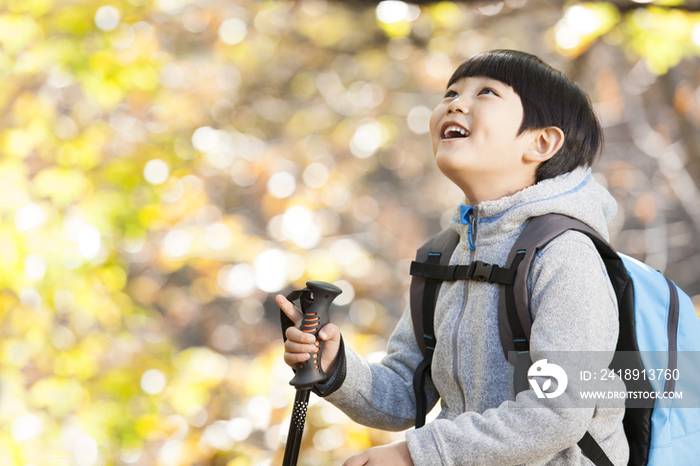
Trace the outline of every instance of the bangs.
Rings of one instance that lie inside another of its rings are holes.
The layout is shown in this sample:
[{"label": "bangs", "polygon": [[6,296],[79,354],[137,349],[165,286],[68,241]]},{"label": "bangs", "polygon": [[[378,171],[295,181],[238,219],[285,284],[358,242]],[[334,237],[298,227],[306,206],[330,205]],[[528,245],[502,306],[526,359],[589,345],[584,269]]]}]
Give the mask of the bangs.
[{"label": "bangs", "polygon": [[455,70],[448,83],[447,88],[462,78],[479,76],[491,78],[505,83],[514,88],[514,84],[523,80],[525,74],[522,60],[506,51],[493,51],[495,52],[484,53],[476,55],[464,62]]}]

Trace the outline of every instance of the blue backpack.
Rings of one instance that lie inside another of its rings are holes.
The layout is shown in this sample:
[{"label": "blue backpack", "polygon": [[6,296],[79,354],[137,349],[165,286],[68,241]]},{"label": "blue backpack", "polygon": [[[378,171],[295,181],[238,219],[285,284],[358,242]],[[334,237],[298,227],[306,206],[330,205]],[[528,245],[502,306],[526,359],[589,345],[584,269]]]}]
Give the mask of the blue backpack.
[{"label": "blue backpack", "polygon": [[[424,358],[413,375],[417,409],[416,428],[424,426],[427,406],[425,387],[436,342],[433,325],[434,310],[440,286],[443,281],[464,280],[484,281],[501,285],[498,316],[501,342],[505,356],[517,354],[517,359],[509,361],[514,365],[514,394],[528,388],[527,371],[532,364],[529,353],[529,339],[532,322],[527,287],[528,276],[534,256],[552,240],[568,230],[575,230],[588,236],[594,243],[604,262],[618,301],[620,330],[616,355],[609,367],[614,370],[622,367],[640,371],[664,367],[664,373],[671,373],[678,368],[678,353],[700,351],[700,323],[690,298],[671,281],[659,272],[632,258],[618,253],[598,233],[582,222],[564,215],[551,214],[531,219],[511,250],[505,267],[476,261],[467,265],[448,266],[460,236],[449,228],[436,235],[418,250],[416,260],[411,265],[412,278],[410,291],[412,320],[417,341]],[[655,405],[642,407],[628,399],[623,423],[630,449],[629,465],[700,465],[700,406],[696,403],[693,408],[673,408],[673,402],[656,400]],[[684,392],[691,394],[700,390],[700,367],[693,367],[692,374],[683,373],[683,378],[624,379],[628,391],[663,392]],[[614,466],[588,431],[578,444],[584,454],[598,466]],[[669,356],[667,361],[649,361],[648,352],[663,352]],[[624,366],[616,358],[620,351],[633,358],[625,358]]]}]

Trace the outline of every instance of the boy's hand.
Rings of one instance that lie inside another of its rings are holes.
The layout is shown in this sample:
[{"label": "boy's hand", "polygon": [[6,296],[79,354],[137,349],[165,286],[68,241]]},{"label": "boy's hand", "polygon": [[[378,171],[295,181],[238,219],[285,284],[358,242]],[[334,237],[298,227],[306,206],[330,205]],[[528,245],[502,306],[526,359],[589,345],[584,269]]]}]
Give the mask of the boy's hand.
[{"label": "boy's hand", "polygon": [[[294,323],[294,327],[289,327],[285,333],[287,340],[285,343],[284,361],[295,370],[298,363],[307,361],[316,348],[314,344],[316,340],[314,336],[307,333],[302,332],[299,328],[303,319],[303,313],[281,294],[276,296],[276,301],[280,308]],[[337,357],[340,345],[340,330],[330,322],[322,328],[319,333],[319,338],[325,342],[322,354],[321,362],[322,368],[327,374],[331,374],[335,370],[337,363]]]},{"label": "boy's hand", "polygon": [[388,445],[372,448],[350,458],[342,466],[414,466],[406,442],[402,441]]}]

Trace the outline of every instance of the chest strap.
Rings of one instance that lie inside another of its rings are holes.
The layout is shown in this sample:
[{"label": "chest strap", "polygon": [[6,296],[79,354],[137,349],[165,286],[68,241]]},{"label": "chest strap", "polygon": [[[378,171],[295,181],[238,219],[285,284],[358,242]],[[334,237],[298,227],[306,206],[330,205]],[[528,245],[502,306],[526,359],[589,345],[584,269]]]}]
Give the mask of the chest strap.
[{"label": "chest strap", "polygon": [[513,285],[515,275],[516,267],[504,268],[494,264],[490,264],[480,261],[474,261],[468,265],[454,265],[450,266],[412,261],[410,269],[410,275],[421,277],[427,280],[445,281],[470,280],[506,285]]}]

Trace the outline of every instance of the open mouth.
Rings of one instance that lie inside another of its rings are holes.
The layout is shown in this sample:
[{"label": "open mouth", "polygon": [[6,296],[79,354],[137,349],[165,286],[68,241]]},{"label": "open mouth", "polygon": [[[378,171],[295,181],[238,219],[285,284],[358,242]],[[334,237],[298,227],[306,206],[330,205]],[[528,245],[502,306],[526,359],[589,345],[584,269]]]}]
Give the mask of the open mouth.
[{"label": "open mouth", "polygon": [[468,130],[458,125],[454,124],[450,124],[444,128],[440,137],[444,140],[450,139],[465,138],[469,137],[470,134]]}]

